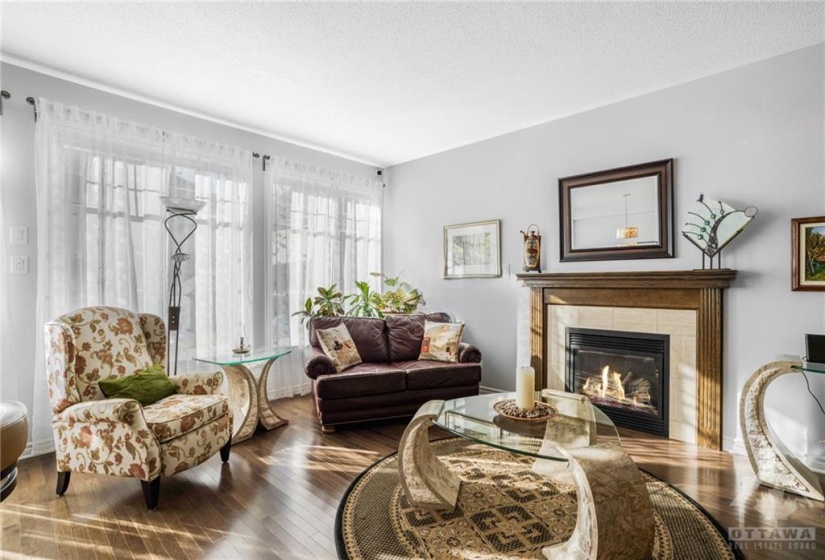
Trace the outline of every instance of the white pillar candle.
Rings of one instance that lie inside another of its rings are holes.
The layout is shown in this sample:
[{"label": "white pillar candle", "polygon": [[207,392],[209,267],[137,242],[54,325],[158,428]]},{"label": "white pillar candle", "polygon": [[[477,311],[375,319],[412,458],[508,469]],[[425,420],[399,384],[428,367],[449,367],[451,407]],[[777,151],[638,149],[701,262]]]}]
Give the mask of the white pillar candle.
[{"label": "white pillar candle", "polygon": [[527,367],[521,367],[517,370],[516,387],[516,404],[519,408],[526,409],[533,409],[535,402],[535,369],[527,365]]}]

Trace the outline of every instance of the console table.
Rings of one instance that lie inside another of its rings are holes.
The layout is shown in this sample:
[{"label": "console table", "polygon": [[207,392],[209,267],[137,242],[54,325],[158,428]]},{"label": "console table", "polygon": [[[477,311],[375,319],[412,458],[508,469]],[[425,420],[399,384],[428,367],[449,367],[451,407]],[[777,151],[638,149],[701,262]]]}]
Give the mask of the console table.
[{"label": "console table", "polygon": [[805,368],[800,361],[778,361],[764,365],[752,374],[743,388],[739,412],[740,424],[749,461],[758,479],[761,484],[821,501],[825,501],[822,489],[816,474],[793,455],[769,427],[764,412],[764,397],[769,384],[782,375],[804,371],[816,374],[825,374],[825,370]]},{"label": "console table", "polygon": [[[240,443],[251,437],[259,421],[268,430],[288,424],[288,420],[278,416],[271,407],[267,397],[267,385],[270,368],[275,361],[291,352],[289,349],[259,348],[244,354],[236,354],[228,352],[213,352],[194,358],[195,361],[218,365],[226,372],[229,389],[229,402],[233,412],[233,427],[232,444]],[[248,365],[265,361],[261,374],[257,381]]]}]

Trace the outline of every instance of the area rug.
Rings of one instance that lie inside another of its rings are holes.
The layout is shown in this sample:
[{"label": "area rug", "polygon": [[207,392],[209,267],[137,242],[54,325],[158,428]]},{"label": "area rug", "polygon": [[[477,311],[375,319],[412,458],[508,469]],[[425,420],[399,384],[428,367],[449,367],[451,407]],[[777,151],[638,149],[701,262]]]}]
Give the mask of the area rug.
[{"label": "area rug", "polygon": [[[462,481],[457,506],[452,513],[417,509],[409,506],[400,484],[395,453],[379,461],[366,470],[353,482],[339,505],[336,523],[336,542],[339,558],[344,560],[461,559],[543,559],[541,548],[568,540],[575,526],[577,505],[574,485],[560,480],[553,480],[532,471],[533,459],[458,438],[450,438],[432,443],[435,452]],[[711,518],[694,503],[668,484],[648,474],[643,474],[655,510],[656,534],[653,559],[705,560],[741,558],[741,554],[730,551],[726,537]]]}]

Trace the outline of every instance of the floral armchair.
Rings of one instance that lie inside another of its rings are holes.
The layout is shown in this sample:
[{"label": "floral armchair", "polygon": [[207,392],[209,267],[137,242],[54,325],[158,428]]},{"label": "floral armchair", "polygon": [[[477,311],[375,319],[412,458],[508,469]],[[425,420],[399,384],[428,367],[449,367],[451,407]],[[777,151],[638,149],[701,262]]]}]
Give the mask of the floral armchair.
[{"label": "floral armchair", "polygon": [[170,377],[178,392],[144,408],[137,400],[105,397],[98,385],[99,380],[133,374],[151,365],[165,362],[166,330],[162,318],[149,314],[140,314],[114,307],[88,307],[62,316],[45,325],[47,374],[56,448],[57,474],[57,495],[66,493],[72,471],[136,478],[141,481],[148,509],[157,508],[161,476],[168,476],[200,464],[220,450],[222,462],[228,461],[232,435],[232,417],[227,397],[220,394],[223,378],[222,372]]}]

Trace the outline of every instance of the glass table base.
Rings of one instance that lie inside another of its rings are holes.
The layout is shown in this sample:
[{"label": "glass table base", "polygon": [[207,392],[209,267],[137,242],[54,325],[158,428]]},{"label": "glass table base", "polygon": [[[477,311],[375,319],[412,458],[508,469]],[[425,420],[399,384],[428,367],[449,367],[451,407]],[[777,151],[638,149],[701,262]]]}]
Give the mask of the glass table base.
[{"label": "glass table base", "polygon": [[267,397],[267,386],[269,370],[275,360],[271,359],[264,365],[261,375],[257,381],[249,368],[243,364],[225,364],[221,366],[227,375],[229,387],[229,400],[233,413],[233,444],[239,443],[248,439],[252,436],[259,422],[269,430],[288,424],[288,420],[278,416],[271,407]]}]

